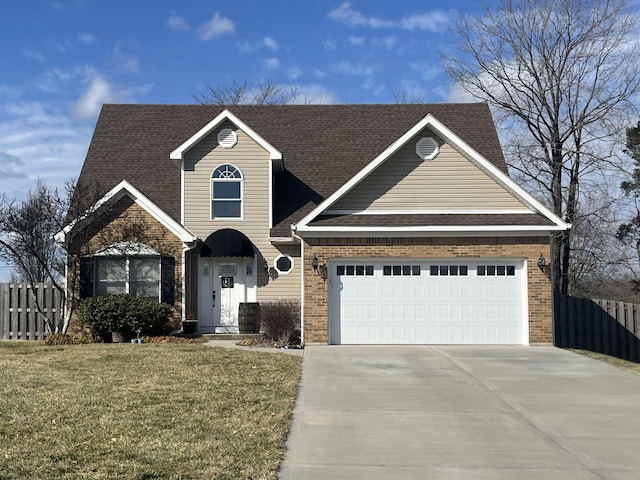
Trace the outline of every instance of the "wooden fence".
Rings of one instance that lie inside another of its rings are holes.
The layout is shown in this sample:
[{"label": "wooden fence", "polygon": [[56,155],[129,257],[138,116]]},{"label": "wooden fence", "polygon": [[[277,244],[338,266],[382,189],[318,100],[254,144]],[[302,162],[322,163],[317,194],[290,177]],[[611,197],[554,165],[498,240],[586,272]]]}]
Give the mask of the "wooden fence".
[{"label": "wooden fence", "polygon": [[49,284],[40,283],[35,285],[35,292],[29,284],[5,283],[0,283],[0,338],[4,339],[41,340],[49,333],[42,315],[38,314],[35,307],[34,292],[42,309],[54,323],[58,321],[62,313],[60,293]]},{"label": "wooden fence", "polygon": [[640,305],[613,301],[588,299],[556,294],[554,298],[554,342],[556,346],[567,348],[576,348],[606,354],[619,358],[636,362],[640,361]]}]

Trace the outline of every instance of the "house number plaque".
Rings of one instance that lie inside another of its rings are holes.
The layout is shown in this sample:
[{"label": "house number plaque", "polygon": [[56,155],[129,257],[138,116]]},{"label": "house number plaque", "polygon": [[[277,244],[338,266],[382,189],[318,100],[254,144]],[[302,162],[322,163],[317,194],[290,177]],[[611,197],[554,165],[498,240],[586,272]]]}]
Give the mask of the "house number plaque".
[{"label": "house number plaque", "polygon": [[234,277],[221,277],[221,287],[224,288],[233,288],[234,286]]}]

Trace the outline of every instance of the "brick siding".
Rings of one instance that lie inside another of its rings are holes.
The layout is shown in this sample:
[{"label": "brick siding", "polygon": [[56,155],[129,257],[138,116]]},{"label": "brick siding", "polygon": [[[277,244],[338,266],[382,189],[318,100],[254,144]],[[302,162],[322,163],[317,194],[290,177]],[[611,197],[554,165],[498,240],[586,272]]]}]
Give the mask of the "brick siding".
[{"label": "brick siding", "polygon": [[[177,323],[181,319],[182,311],[182,251],[183,245],[179,238],[173,234],[144,209],[138,205],[129,196],[125,196],[105,210],[93,213],[96,219],[76,235],[75,241],[82,244],[78,247],[83,256],[93,255],[101,249],[114,243],[125,241],[142,243],[154,249],[164,256],[175,257],[174,291],[174,319]],[[79,269],[78,264],[74,268]]]},{"label": "brick siding", "polygon": [[319,266],[324,267],[329,259],[346,258],[460,258],[478,259],[480,257],[498,258],[503,257],[527,259],[529,343],[552,343],[552,299],[550,279],[537,267],[537,261],[540,254],[550,259],[549,237],[470,237],[468,238],[339,238],[307,239],[304,251],[304,294],[304,342],[309,343],[328,343],[328,299],[329,293],[328,282],[322,280],[322,276],[314,273],[311,265],[313,257],[317,255]]}]

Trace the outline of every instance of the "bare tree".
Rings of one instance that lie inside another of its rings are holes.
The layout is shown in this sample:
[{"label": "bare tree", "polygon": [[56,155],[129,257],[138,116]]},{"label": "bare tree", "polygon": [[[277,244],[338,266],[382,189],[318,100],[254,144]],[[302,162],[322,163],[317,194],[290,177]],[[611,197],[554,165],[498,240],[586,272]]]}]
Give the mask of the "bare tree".
[{"label": "bare tree", "polygon": [[258,80],[253,88],[248,83],[246,80],[241,82],[234,80],[231,83],[214,85],[206,82],[204,91],[194,94],[194,100],[201,104],[224,105],[251,104],[254,105],[280,105],[302,103],[304,104],[309,103],[305,98],[301,98],[299,94],[298,89],[295,85],[280,84],[271,79]]},{"label": "bare tree", "polygon": [[[14,269],[11,276],[12,281],[36,283],[49,281],[49,273],[58,274],[59,268],[59,259],[52,237],[55,232],[56,222],[52,220],[51,215],[56,215],[56,192],[50,189],[39,180],[34,189],[28,192],[27,196],[21,203],[15,200],[9,201],[4,195],[0,199],[0,232],[5,233],[0,238],[0,258],[14,265]],[[36,252],[34,256],[31,252]]]},{"label": "bare tree", "polygon": [[[80,279],[79,263],[82,257],[93,255],[106,246],[144,243],[162,253],[163,235],[149,227],[144,215],[133,212],[118,212],[116,221],[112,221],[114,206],[101,203],[105,189],[97,184],[77,185],[73,182],[68,182],[63,193],[40,182],[34,190],[30,191],[25,199],[20,201],[0,197],[0,258],[17,266],[20,276],[32,286],[31,291],[35,292],[34,284],[46,281],[62,294],[64,315],[56,322],[46,312],[34,293],[35,309],[44,319],[50,333],[65,333],[69,327],[71,316],[77,305]],[[90,224],[99,225],[99,229],[90,228]]]},{"label": "bare tree", "polygon": [[[35,292],[35,284],[42,282],[51,282],[57,290],[64,292],[64,256],[54,243],[53,237],[61,228],[68,209],[66,199],[55,189],[38,182],[35,188],[29,192],[23,201],[10,200],[3,196],[0,200],[0,257],[6,261],[15,265],[19,277],[31,285],[31,291]],[[44,317],[50,332],[56,332],[64,329],[63,325],[55,325],[42,308],[36,295],[34,294],[36,310]]]},{"label": "bare tree", "polygon": [[427,103],[427,97],[425,93],[421,91],[408,89],[407,87],[401,86],[397,88],[392,90],[392,94],[394,99],[394,103],[399,104],[416,104]]},{"label": "bare tree", "polygon": [[[504,123],[505,130],[514,132],[507,154],[510,165],[519,174],[535,184],[554,212],[568,223],[575,223],[579,199],[584,192],[582,180],[589,179],[594,183],[606,181],[607,171],[618,166],[619,159],[607,143],[612,136],[619,135],[628,123],[629,114],[635,111],[635,101],[640,90],[640,64],[637,60],[638,42],[634,34],[639,21],[622,0],[503,0],[494,11],[486,5],[482,16],[464,18],[453,28],[459,40],[460,55],[443,54],[448,73],[456,86],[475,97],[488,102]],[[569,290],[572,252],[572,232],[568,231],[554,235],[552,242],[552,276],[555,289],[564,293]]]}]

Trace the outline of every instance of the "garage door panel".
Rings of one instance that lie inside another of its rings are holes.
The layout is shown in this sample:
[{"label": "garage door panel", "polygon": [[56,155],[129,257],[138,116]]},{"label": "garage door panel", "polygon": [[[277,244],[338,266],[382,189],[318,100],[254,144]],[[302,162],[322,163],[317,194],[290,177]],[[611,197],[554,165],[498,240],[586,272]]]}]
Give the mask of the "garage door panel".
[{"label": "garage door panel", "polygon": [[[461,343],[520,344],[526,342],[524,261],[507,259],[470,261],[429,259],[415,260],[386,259],[382,260],[341,260],[339,265],[330,262],[329,286],[330,292],[330,343],[367,343],[372,344],[395,343]],[[354,275],[356,271],[367,272],[367,275]]]}]

